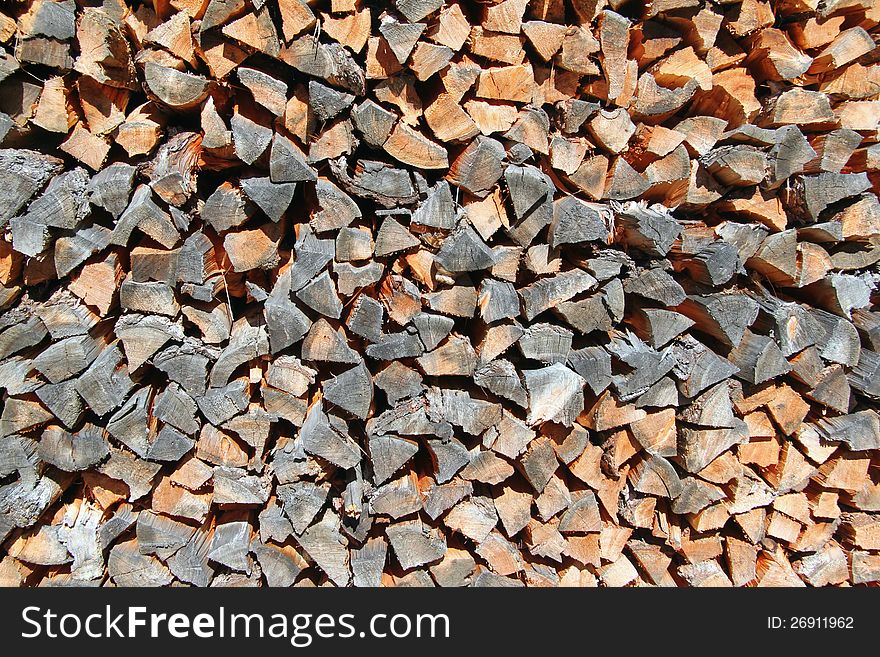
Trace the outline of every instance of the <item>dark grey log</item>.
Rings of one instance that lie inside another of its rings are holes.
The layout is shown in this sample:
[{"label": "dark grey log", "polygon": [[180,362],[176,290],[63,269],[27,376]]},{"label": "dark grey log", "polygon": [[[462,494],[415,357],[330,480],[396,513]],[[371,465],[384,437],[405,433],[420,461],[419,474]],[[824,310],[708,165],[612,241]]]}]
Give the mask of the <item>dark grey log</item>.
[{"label": "dark grey log", "polygon": [[89,367],[79,378],[76,384],[76,391],[94,412],[99,416],[107,414],[119,406],[134,386],[134,382],[131,380],[127,365],[123,363],[123,354],[117,343],[113,344],[102,351]]},{"label": "dark grey log", "polygon": [[398,333],[384,335],[375,343],[368,346],[366,352],[368,357],[378,360],[396,360],[402,358],[417,357],[424,353],[425,349],[414,330],[409,329],[414,332],[405,331]]},{"label": "dark grey log", "polygon": [[576,269],[561,273],[549,278],[543,278],[518,291],[523,303],[524,316],[530,321],[539,314],[564,302],[585,291],[592,289],[596,284],[596,280],[585,271]]},{"label": "dark grey log", "polygon": [[280,183],[275,183],[268,177],[254,177],[250,178],[243,178],[240,182],[242,189],[251,201],[256,205],[274,222],[278,222],[290,206],[297,186],[296,182]]},{"label": "dark grey log", "polygon": [[384,257],[398,252],[407,250],[415,246],[419,245],[420,241],[390,215],[384,219],[375,239],[375,255],[378,257]]},{"label": "dark grey log", "polygon": [[413,224],[446,230],[452,230],[456,225],[458,217],[448,181],[438,181],[428,193],[426,198],[413,212],[411,222]]},{"label": "dark grey log", "polygon": [[351,578],[350,565],[350,554],[345,541],[339,532],[339,519],[334,513],[327,511],[319,522],[315,523],[300,535],[297,540],[302,547],[335,585],[340,586],[347,586]]},{"label": "dark grey log", "polygon": [[303,153],[293,142],[280,134],[276,133],[272,140],[269,168],[271,181],[275,183],[285,183],[307,181],[313,182],[317,180],[317,175],[314,169],[307,164]]},{"label": "dark grey log", "polygon": [[880,419],[874,410],[866,410],[851,414],[832,417],[821,418],[817,421],[816,426],[821,435],[828,441],[842,441],[853,451],[860,451],[880,449]]},{"label": "dark grey log", "polygon": [[309,107],[321,121],[327,121],[335,117],[351,106],[355,98],[352,94],[343,92],[332,88],[313,80],[309,81]]},{"label": "dark grey log", "polygon": [[569,352],[568,365],[583,378],[594,394],[598,395],[610,385],[612,380],[611,371],[611,359],[609,353],[603,348],[599,346],[592,346]]},{"label": "dark grey log", "polygon": [[495,262],[493,251],[485,243],[470,225],[464,225],[445,238],[439,251],[435,257],[435,262],[449,272],[457,273],[483,270],[493,266]]},{"label": "dark grey log", "polygon": [[22,149],[0,149],[0,169],[6,174],[6,183],[0,193],[0,224],[4,224],[17,213],[50,178],[62,170],[63,162],[59,159],[34,151]]},{"label": "dark grey log", "polygon": [[[872,399],[880,399],[880,356],[874,350],[862,349],[860,353],[858,362],[847,375],[851,386],[866,396]],[[808,381],[810,385],[814,381]]]},{"label": "dark grey log", "polygon": [[369,413],[373,398],[373,387],[371,375],[365,364],[362,363],[325,382],[323,387],[325,399],[362,420],[366,419]]},{"label": "dark grey log", "polygon": [[487,323],[491,323],[501,319],[518,317],[520,311],[519,304],[519,298],[514,287],[511,283],[490,278],[484,278],[480,286],[478,304],[482,318]]},{"label": "dark grey log", "polygon": [[326,80],[330,84],[347,90],[358,96],[365,95],[365,73],[344,47],[337,43],[326,44],[318,42],[314,35],[307,35],[296,39],[280,53],[281,60],[306,74]]},{"label": "dark grey log", "polygon": [[804,381],[811,387],[804,395],[811,400],[817,402],[828,408],[831,408],[841,413],[847,413],[850,407],[852,390],[843,367],[839,365],[832,365],[815,373]]},{"label": "dark grey log", "polygon": [[670,306],[674,306],[683,302],[686,297],[686,293],[679,283],[668,273],[660,268],[651,268],[642,270],[626,279],[623,284],[625,293],[634,294]]},{"label": "dark grey log", "polygon": [[230,124],[236,156],[246,164],[254,164],[266,151],[272,139],[273,135],[271,128],[263,125],[246,114],[235,112],[230,120]]},{"label": "dark grey log", "polygon": [[181,433],[171,426],[164,426],[157,434],[147,450],[146,457],[150,460],[156,461],[177,462],[193,449],[196,441]]},{"label": "dark grey log", "polygon": [[296,296],[304,303],[317,312],[327,317],[339,319],[342,311],[342,304],[338,298],[335,285],[328,272],[326,270],[296,292]]},{"label": "dark grey log", "polygon": [[332,182],[324,178],[318,178],[315,187],[315,192],[318,204],[318,208],[311,218],[311,225],[318,233],[348,226],[356,219],[362,216],[361,210],[351,197]]},{"label": "dark grey log", "polygon": [[358,160],[354,175],[348,174],[348,164],[343,156],[338,159],[330,161],[330,168],[338,182],[348,193],[361,198],[373,200],[388,209],[400,205],[408,205],[417,202],[418,197],[409,172],[402,169],[397,169],[385,163],[368,160]]},{"label": "dark grey log", "polygon": [[696,328],[708,334],[726,344],[734,347],[739,344],[748,327],[752,325],[757,318],[759,307],[755,300],[743,294],[714,293],[705,295],[694,295],[689,297],[675,309],[694,320]]},{"label": "dark grey log", "polygon": [[586,203],[574,197],[564,197],[553,202],[553,216],[550,226],[550,244],[554,249],[564,244],[574,244],[593,241],[605,241],[608,236],[608,230],[606,224],[606,218],[611,214],[602,206]]},{"label": "dark grey log", "polygon": [[249,399],[249,383],[247,379],[239,378],[222,387],[208,389],[204,395],[196,397],[196,402],[205,418],[214,426],[218,426],[246,410]]},{"label": "dark grey log", "polygon": [[269,337],[270,351],[274,354],[299,341],[305,336],[311,326],[311,321],[290,298],[292,269],[279,276],[271,292],[264,305],[264,314]]},{"label": "dark grey log", "polygon": [[738,368],[726,359],[718,355],[696,339],[688,335],[680,338],[672,346],[672,354],[677,362],[673,372],[680,382],[680,392],[691,399],[710,386],[738,372]]},{"label": "dark grey log", "polygon": [[669,212],[661,206],[654,205],[649,208],[643,204],[629,202],[615,207],[615,225],[626,245],[640,250],[653,257],[664,257],[668,253],[681,231],[679,224]]},{"label": "dark grey log", "polygon": [[357,297],[353,304],[347,319],[346,324],[353,333],[373,342],[380,340],[382,333],[382,327],[384,319],[384,310],[382,304],[371,297],[362,294]]},{"label": "dark grey log", "polygon": [[737,376],[754,385],[779,377],[789,372],[791,368],[776,344],[771,338],[753,333],[747,330],[739,343],[728,355],[728,359],[739,368]]},{"label": "dark grey log", "polygon": [[164,210],[153,200],[152,189],[147,185],[140,185],[134,192],[126,209],[119,217],[116,223],[111,236],[111,243],[122,246],[126,246],[130,240],[130,235],[135,228],[158,242],[167,249],[173,248],[179,239],[179,233],[169,214]]},{"label": "dark grey log", "polygon": [[328,416],[323,410],[323,402],[319,401],[309,409],[300,434],[305,451],[320,457],[339,467],[350,468],[358,464],[361,458],[361,449],[347,434],[344,421],[332,422]]},{"label": "dark grey log", "polygon": [[526,392],[522,382],[513,364],[506,360],[498,359],[483,365],[474,372],[474,382],[481,387],[497,395],[510,399],[522,407],[527,409],[528,403]]},{"label": "dark grey log", "polygon": [[635,332],[639,337],[655,348],[661,348],[693,326],[693,320],[681,314],[671,310],[648,308],[636,308],[633,313],[627,320],[632,326]]},{"label": "dark grey log", "polygon": [[362,135],[366,143],[374,147],[380,147],[384,144],[398,118],[394,113],[383,108],[371,100],[367,99],[354,108],[351,113],[356,128]]}]

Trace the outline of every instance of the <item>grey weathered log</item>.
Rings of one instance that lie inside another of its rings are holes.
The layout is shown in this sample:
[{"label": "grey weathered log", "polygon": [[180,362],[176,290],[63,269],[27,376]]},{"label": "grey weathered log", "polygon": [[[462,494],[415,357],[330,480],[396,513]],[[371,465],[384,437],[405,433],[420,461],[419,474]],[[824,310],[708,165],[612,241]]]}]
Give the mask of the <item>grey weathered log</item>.
[{"label": "grey weathered log", "polygon": [[363,137],[365,142],[374,147],[381,147],[387,139],[398,117],[392,112],[382,107],[370,99],[367,99],[354,108],[351,113],[355,126]]},{"label": "grey weathered log", "polygon": [[529,412],[527,421],[531,426],[547,420],[557,422],[566,426],[571,426],[577,416],[583,409],[583,388],[586,382],[582,377],[560,363],[539,369],[523,370],[525,385],[529,395]]},{"label": "grey weathered log", "polygon": [[302,356],[304,360],[340,363],[358,363],[363,359],[349,346],[347,337],[341,326],[337,330],[326,320],[322,318],[312,324],[302,344]]},{"label": "grey weathered log", "polygon": [[344,422],[335,418],[331,419],[323,410],[323,402],[319,401],[310,408],[300,433],[300,437],[306,452],[320,457],[341,468],[352,468],[361,461],[361,449],[348,434],[346,426]]},{"label": "grey weathered log", "polygon": [[87,469],[100,461],[109,454],[109,447],[99,428],[93,425],[87,425],[74,435],[58,427],[50,428],[44,432],[39,443],[38,452],[41,459],[61,469],[69,472]]},{"label": "grey weathered log", "polygon": [[140,553],[146,555],[153,554],[165,560],[189,542],[196,529],[167,516],[150,511],[139,512],[136,523],[137,545]]},{"label": "grey weathered log", "polygon": [[111,236],[111,243],[123,246],[128,244],[132,232],[135,228],[157,241],[165,248],[171,248],[175,246],[180,236],[169,214],[154,201],[151,188],[146,185],[140,185],[134,192],[127,207],[117,220]]},{"label": "grey weathered log", "polygon": [[317,175],[313,168],[306,163],[304,153],[289,139],[277,133],[272,138],[269,166],[270,178],[273,183],[286,183],[306,181],[313,182],[317,180]]},{"label": "grey weathered log", "polygon": [[218,426],[246,410],[249,396],[249,382],[245,379],[239,378],[220,388],[209,388],[204,395],[196,397],[196,402],[202,414],[213,426]]},{"label": "grey weathered log", "polygon": [[321,520],[314,524],[297,537],[297,541],[334,584],[338,586],[346,586],[349,582],[351,577],[350,566],[350,555],[345,542],[340,534],[338,518],[332,512],[325,512]]},{"label": "grey weathered log", "polygon": [[448,271],[455,273],[484,270],[493,266],[495,262],[493,251],[485,243],[475,230],[468,225],[464,225],[445,238],[441,247],[435,258],[436,263]]},{"label": "grey weathered log", "polygon": [[4,224],[19,211],[50,178],[62,170],[63,164],[61,160],[35,151],[23,149],[0,149],[0,168],[7,174],[7,183],[0,194],[0,224]]},{"label": "grey weathered log", "polygon": [[855,413],[833,417],[820,418],[816,424],[820,434],[828,440],[842,441],[853,451],[860,451],[880,449],[880,419],[874,410],[863,410]]},{"label": "grey weathered log", "polygon": [[375,240],[375,253],[376,257],[384,257],[398,252],[405,251],[420,244],[419,240],[391,216],[387,216],[383,221],[377,233]]},{"label": "grey weathered log", "polygon": [[249,178],[243,178],[240,182],[242,189],[251,201],[256,205],[274,222],[278,222],[290,206],[297,186],[296,182],[282,183],[275,183],[268,177],[253,177]]},{"label": "grey weathered log", "polygon": [[207,368],[212,356],[216,355],[192,341],[187,341],[180,345],[174,345],[167,347],[153,357],[152,362],[153,366],[162,371],[173,381],[177,382],[190,394],[194,396],[202,395],[206,389]]},{"label": "grey weathered log", "polygon": [[669,251],[681,231],[679,224],[671,214],[666,209],[656,205],[649,207],[643,204],[632,202],[627,202],[615,208],[615,229],[619,231],[622,239],[626,245],[640,250],[653,257],[664,257]]},{"label": "grey weathered log", "polygon": [[696,323],[694,327],[731,346],[738,345],[747,329],[757,318],[759,308],[757,302],[743,294],[714,293],[705,295],[691,295],[675,309],[691,318]]},{"label": "grey weathered log", "polygon": [[355,416],[363,420],[367,418],[373,399],[373,384],[370,372],[364,363],[360,364],[325,382],[323,387],[325,399]]},{"label": "grey weathered log", "polygon": [[323,232],[348,226],[355,220],[362,216],[360,208],[350,196],[328,179],[319,177],[315,185],[315,192],[318,204],[317,210],[312,216],[310,221],[313,228],[318,232]]},{"label": "grey weathered log", "polygon": [[584,202],[574,197],[568,196],[553,202],[553,216],[550,226],[550,244],[554,249],[564,244],[574,244],[593,241],[605,241],[608,236],[606,221],[610,213],[601,206]]},{"label": "grey weathered log", "polygon": [[345,296],[351,296],[356,293],[359,289],[371,286],[380,280],[384,271],[384,264],[373,261],[361,266],[355,266],[349,263],[335,263],[332,268],[337,277],[337,286],[339,293]]},{"label": "grey weathered log", "polygon": [[424,353],[425,349],[414,329],[409,329],[413,332],[407,331],[384,335],[375,343],[367,346],[366,353],[368,357],[378,360],[395,360],[410,357],[417,357]]},{"label": "grey weathered log", "polygon": [[581,293],[591,289],[596,285],[596,280],[585,271],[576,269],[561,273],[549,278],[543,278],[528,286],[519,290],[523,305],[523,313],[526,319],[531,320],[541,313],[562,303]]},{"label": "grey weathered log", "polygon": [[326,270],[296,292],[296,296],[306,305],[315,311],[327,317],[339,320],[342,310],[342,304],[338,298],[335,285],[329,274]]},{"label": "grey weathered log", "polygon": [[208,586],[214,575],[214,570],[208,562],[208,555],[211,544],[211,535],[203,529],[197,529],[186,545],[173,554],[166,562],[168,569],[180,580],[196,586],[204,587]]},{"label": "grey weathered log", "polygon": [[483,136],[477,136],[452,164],[450,182],[481,198],[486,196],[504,172],[505,151],[503,145],[495,139]]},{"label": "grey weathered log", "polygon": [[248,556],[251,538],[251,527],[249,523],[243,520],[231,520],[226,522],[221,522],[215,527],[213,537],[207,555],[208,559],[238,572],[250,572],[251,565]]},{"label": "grey weathered log", "polygon": [[549,364],[566,362],[572,345],[573,333],[567,329],[552,324],[538,323],[528,327],[518,341],[519,348],[525,358],[536,360]]},{"label": "grey weathered log", "polygon": [[694,397],[702,391],[737,372],[738,368],[725,358],[719,355],[691,336],[687,335],[680,338],[672,346],[672,354],[677,362],[673,372],[680,382],[679,387],[681,393],[687,397]]},{"label": "grey weathered log", "polygon": [[254,164],[266,151],[273,137],[273,131],[268,127],[263,125],[246,113],[235,112],[230,119],[230,125],[236,156],[247,164]]},{"label": "grey weathered log", "polygon": [[372,200],[387,208],[414,203],[418,198],[410,173],[405,170],[395,168],[385,163],[371,160],[358,160],[356,168],[353,174],[348,173],[348,163],[343,156],[338,159],[330,161],[330,168],[337,180],[345,191],[357,197]]},{"label": "grey weathered log", "polygon": [[428,193],[425,199],[413,212],[411,219],[412,224],[447,230],[453,229],[457,222],[458,216],[448,181],[438,181]]},{"label": "grey weathered log", "polygon": [[269,337],[270,351],[274,354],[303,339],[311,326],[311,321],[291,299],[291,269],[279,276],[272,290],[264,305],[264,315]]},{"label": "grey weathered log", "polygon": [[860,360],[861,344],[857,330],[851,321],[820,309],[810,308],[810,315],[820,328],[815,341],[820,350],[820,354],[824,360],[850,367],[856,366]]},{"label": "grey weathered log", "polygon": [[728,355],[728,359],[739,368],[738,376],[754,385],[782,376],[792,369],[774,341],[767,336],[759,335],[747,330],[739,343]]}]

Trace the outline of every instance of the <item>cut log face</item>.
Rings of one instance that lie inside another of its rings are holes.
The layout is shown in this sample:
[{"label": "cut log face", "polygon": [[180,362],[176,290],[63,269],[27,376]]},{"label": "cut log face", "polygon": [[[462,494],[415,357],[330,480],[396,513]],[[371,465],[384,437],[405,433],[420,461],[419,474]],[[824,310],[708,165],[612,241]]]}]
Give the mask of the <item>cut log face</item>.
[{"label": "cut log face", "polygon": [[865,0],[658,0],[648,3],[541,0],[393,0],[172,0],[168,2],[22,0],[0,14],[0,524],[0,585],[286,586],[875,586],[880,579],[880,315],[880,239],[877,8]]}]

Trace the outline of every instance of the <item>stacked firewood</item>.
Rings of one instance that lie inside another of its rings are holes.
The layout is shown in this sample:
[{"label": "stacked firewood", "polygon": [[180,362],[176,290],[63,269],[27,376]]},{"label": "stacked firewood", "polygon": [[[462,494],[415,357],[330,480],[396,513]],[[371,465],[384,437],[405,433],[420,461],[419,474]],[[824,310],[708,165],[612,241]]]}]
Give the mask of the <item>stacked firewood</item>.
[{"label": "stacked firewood", "polygon": [[880,277],[880,65],[880,4],[869,0],[656,0],[653,4],[612,0],[151,0],[9,0],[0,12],[0,404],[0,583],[7,585],[388,586],[821,586],[880,582],[880,315],[875,311]]}]

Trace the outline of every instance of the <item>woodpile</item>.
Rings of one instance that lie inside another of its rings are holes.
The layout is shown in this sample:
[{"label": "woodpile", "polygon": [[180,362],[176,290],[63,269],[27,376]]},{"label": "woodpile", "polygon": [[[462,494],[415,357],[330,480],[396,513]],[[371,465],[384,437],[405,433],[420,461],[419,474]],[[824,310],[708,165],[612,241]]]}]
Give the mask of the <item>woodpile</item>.
[{"label": "woodpile", "polygon": [[617,0],[251,0],[17,0],[0,12],[0,388],[0,583],[7,585],[388,586],[808,586],[876,584],[880,579],[880,317],[875,309],[880,279],[880,49],[880,4],[867,0],[656,0],[650,4]]}]

